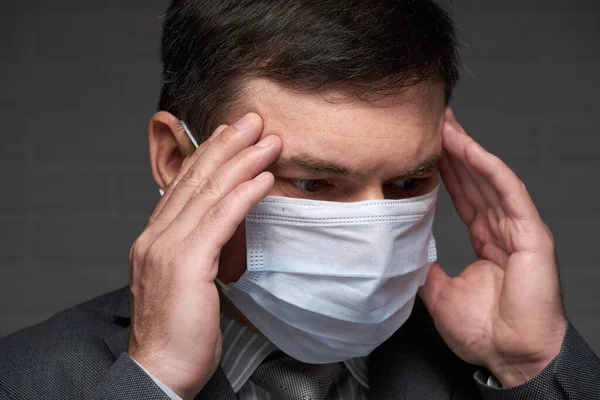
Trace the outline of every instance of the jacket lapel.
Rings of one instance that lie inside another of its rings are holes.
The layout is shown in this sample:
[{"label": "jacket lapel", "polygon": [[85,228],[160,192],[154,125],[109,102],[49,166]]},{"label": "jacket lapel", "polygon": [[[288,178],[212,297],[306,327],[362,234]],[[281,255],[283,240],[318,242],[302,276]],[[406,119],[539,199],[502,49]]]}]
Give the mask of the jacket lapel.
[{"label": "jacket lapel", "polygon": [[104,337],[104,341],[107,346],[115,358],[118,358],[121,353],[127,351],[130,331],[130,326],[126,326],[121,328],[118,332],[108,335]]},{"label": "jacket lapel", "polygon": [[[116,360],[122,352],[127,351],[130,331],[130,321],[129,285],[123,292],[122,297],[114,308],[113,315],[115,322],[121,326],[117,332],[106,335],[103,339]],[[235,393],[220,366],[216,371],[200,393],[195,398],[195,400],[206,400],[218,398],[225,400],[235,400]]]}]

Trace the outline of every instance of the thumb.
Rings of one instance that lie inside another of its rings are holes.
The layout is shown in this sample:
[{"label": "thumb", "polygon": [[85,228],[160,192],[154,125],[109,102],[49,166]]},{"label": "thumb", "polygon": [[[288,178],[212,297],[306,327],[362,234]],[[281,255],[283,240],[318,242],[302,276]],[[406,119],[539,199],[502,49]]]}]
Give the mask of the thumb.
[{"label": "thumb", "polygon": [[440,264],[436,261],[431,266],[424,285],[419,288],[419,295],[423,301],[429,313],[433,316],[435,305],[444,287],[447,285],[451,278],[445,273]]}]

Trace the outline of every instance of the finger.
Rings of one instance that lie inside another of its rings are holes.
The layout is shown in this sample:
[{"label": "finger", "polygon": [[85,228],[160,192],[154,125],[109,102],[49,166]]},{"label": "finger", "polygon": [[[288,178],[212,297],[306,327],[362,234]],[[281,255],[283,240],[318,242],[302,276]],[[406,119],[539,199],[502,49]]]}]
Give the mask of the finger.
[{"label": "finger", "polygon": [[247,181],[251,180],[268,167],[280,154],[282,145],[281,141],[276,135],[270,135],[255,145],[242,151],[207,179],[203,184],[199,185],[180,212],[173,220],[165,232],[171,232],[171,237],[183,239],[205,218],[206,214],[240,185]]},{"label": "finger", "polygon": [[[454,114],[450,112],[450,118],[447,120],[449,125],[447,130],[459,132],[458,136],[454,135],[454,139],[460,141],[462,140],[465,147],[465,155],[463,163],[477,186],[481,195],[488,205],[488,206],[492,208],[497,212],[502,209],[502,205],[495,190],[490,185],[484,177],[476,171],[468,161],[466,155],[466,148],[476,140],[470,137],[460,123],[454,118]],[[453,132],[449,132],[450,135]]]},{"label": "finger", "polygon": [[[471,170],[477,172],[488,183],[487,187],[493,189],[495,196],[493,196],[487,188],[490,200],[496,198],[500,203],[504,211],[512,210],[514,217],[523,216],[535,217],[539,215],[524,185],[516,175],[497,157],[486,151],[477,143],[466,134],[456,119],[452,110],[447,107],[446,114],[446,118],[449,124],[452,129],[448,129],[449,136],[450,140],[455,139],[462,143],[456,147],[464,147],[464,159],[471,166]],[[528,204],[524,207],[520,207],[520,201],[526,201]],[[451,134],[458,131],[459,136]]]},{"label": "finger", "polygon": [[[206,218],[183,240],[190,256],[195,257],[201,253],[212,259],[218,257],[222,248],[231,238],[250,210],[270,192],[275,181],[272,173],[265,171],[254,178],[239,185],[220,202],[207,213]],[[209,279],[216,278],[217,271],[212,262],[212,270]]]},{"label": "finger", "polygon": [[448,135],[450,136],[449,140],[454,140],[458,142],[462,142],[460,145],[464,146],[464,157],[461,161],[471,176],[484,200],[488,203],[488,206],[495,208],[501,208],[501,204],[497,193],[489,184],[486,179],[476,172],[468,161],[466,155],[466,148],[474,142],[476,141],[469,136],[460,123],[454,118],[454,114],[450,113],[450,117],[447,121],[448,125]]},{"label": "finger", "polygon": [[449,151],[462,157],[461,160],[451,155],[450,160],[460,176],[460,180],[468,199],[472,202],[479,212],[479,226],[474,219],[469,227],[471,231],[473,245],[477,255],[481,258],[483,244],[494,243],[498,246],[506,248],[507,243],[503,233],[500,229],[500,221],[506,219],[502,203],[496,191],[489,182],[471,163],[466,150],[477,143],[468,136],[455,119],[451,118],[444,124],[444,142]]},{"label": "finger", "polygon": [[449,193],[455,208],[464,224],[469,226],[473,220],[476,214],[476,211],[471,204],[467,201],[458,181],[458,179],[447,158],[447,153],[444,154],[440,162],[440,174],[445,186]]},{"label": "finger", "polygon": [[171,182],[165,190],[155,209],[149,219],[148,225],[152,224],[161,212],[164,206],[169,199],[179,181],[186,174],[190,167],[200,156],[208,146],[222,131],[228,127],[228,125],[223,124],[218,127],[208,139],[199,145],[197,149],[193,152],[191,156],[185,159],[175,179]]},{"label": "finger", "polygon": [[456,121],[456,118],[452,108],[450,107],[446,107],[445,112],[445,120],[448,121]]},{"label": "finger", "polygon": [[464,195],[466,200],[470,203],[473,208],[482,213],[487,213],[487,206],[476,184],[462,162],[449,150],[451,148],[445,144],[448,142],[444,142],[444,146],[446,146],[448,163],[455,174],[458,183]]},{"label": "finger", "polygon": [[497,157],[484,150],[478,143],[472,142],[466,150],[467,158],[473,169],[479,173],[486,179],[497,194],[504,213],[509,216],[521,220],[539,220],[539,214],[530,196],[523,183],[510,168],[509,168]]},{"label": "finger", "polygon": [[[478,196],[474,195],[479,203],[478,209],[482,218],[487,220],[486,226],[492,233],[494,237],[494,242],[505,243],[499,230],[499,222],[504,219],[504,214],[501,202],[495,190],[489,183],[470,163],[466,154],[466,149],[475,141],[467,135],[467,134],[460,124],[452,116],[445,122],[444,133],[447,143],[453,142],[449,147],[464,148],[461,152],[464,156],[460,163],[475,185]],[[475,250],[480,254],[480,249]]]},{"label": "finger", "polygon": [[[498,224],[498,219],[497,212],[488,203],[482,194],[479,186],[474,178],[474,174],[469,171],[463,162],[459,160],[451,154],[447,154],[447,161],[451,169],[455,174],[455,178],[460,188],[460,192],[455,196],[461,198],[462,202],[467,202],[470,208],[463,206],[467,214],[466,218],[461,218],[468,228],[471,234],[471,240],[474,250],[478,257],[481,257],[482,251],[482,247],[487,243],[497,242],[499,234],[497,230]],[[453,133],[444,132],[446,143],[453,139],[445,137]],[[451,129],[451,127],[445,126],[445,131]],[[457,208],[460,216],[461,211]],[[446,121],[446,125],[450,124]]]},{"label": "finger", "polygon": [[434,262],[431,266],[424,285],[419,288],[419,295],[423,301],[427,309],[435,321],[436,315],[435,311],[436,307],[436,303],[441,296],[442,291],[447,285],[451,279],[442,268],[438,262]]},{"label": "finger", "polygon": [[214,139],[190,166],[186,173],[181,177],[174,188],[168,200],[150,228],[154,231],[161,231],[167,227],[179,213],[193,195],[198,187],[206,181],[213,173],[243,150],[256,143],[262,132],[262,120],[257,114],[249,113],[235,124],[228,127]]}]

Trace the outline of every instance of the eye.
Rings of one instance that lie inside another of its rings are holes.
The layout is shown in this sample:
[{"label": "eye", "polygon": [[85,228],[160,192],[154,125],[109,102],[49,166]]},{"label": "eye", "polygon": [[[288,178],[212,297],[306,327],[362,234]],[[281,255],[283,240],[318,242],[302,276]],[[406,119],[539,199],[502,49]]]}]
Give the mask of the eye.
[{"label": "eye", "polygon": [[386,198],[390,198],[397,199],[415,197],[426,193],[431,189],[433,184],[435,184],[435,179],[431,177],[418,178],[412,177],[410,178],[404,178],[393,181],[385,185],[384,194]]},{"label": "eye", "polygon": [[320,179],[316,180],[310,179],[292,179],[291,184],[297,188],[303,191],[310,192],[315,192],[328,183],[324,180]]},{"label": "eye", "polygon": [[404,179],[400,179],[392,183],[396,186],[405,190],[414,190],[418,188],[420,184],[424,183],[425,179],[411,178],[406,178]]}]

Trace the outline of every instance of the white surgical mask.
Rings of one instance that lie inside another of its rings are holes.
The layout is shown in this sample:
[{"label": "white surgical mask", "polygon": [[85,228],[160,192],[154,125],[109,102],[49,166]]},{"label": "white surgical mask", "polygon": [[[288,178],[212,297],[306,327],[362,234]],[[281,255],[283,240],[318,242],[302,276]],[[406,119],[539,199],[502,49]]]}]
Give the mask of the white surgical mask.
[{"label": "white surgical mask", "polygon": [[[424,283],[430,266],[436,259],[436,250],[432,230],[438,188],[425,195],[411,199],[366,201],[345,203],[268,196],[251,209],[245,220],[247,259],[247,270],[237,282],[221,285],[223,292],[251,323],[275,345],[290,356],[306,363],[330,363],[368,355],[392,335],[409,317],[419,287]],[[185,129],[195,145],[193,138],[184,123]]]}]

